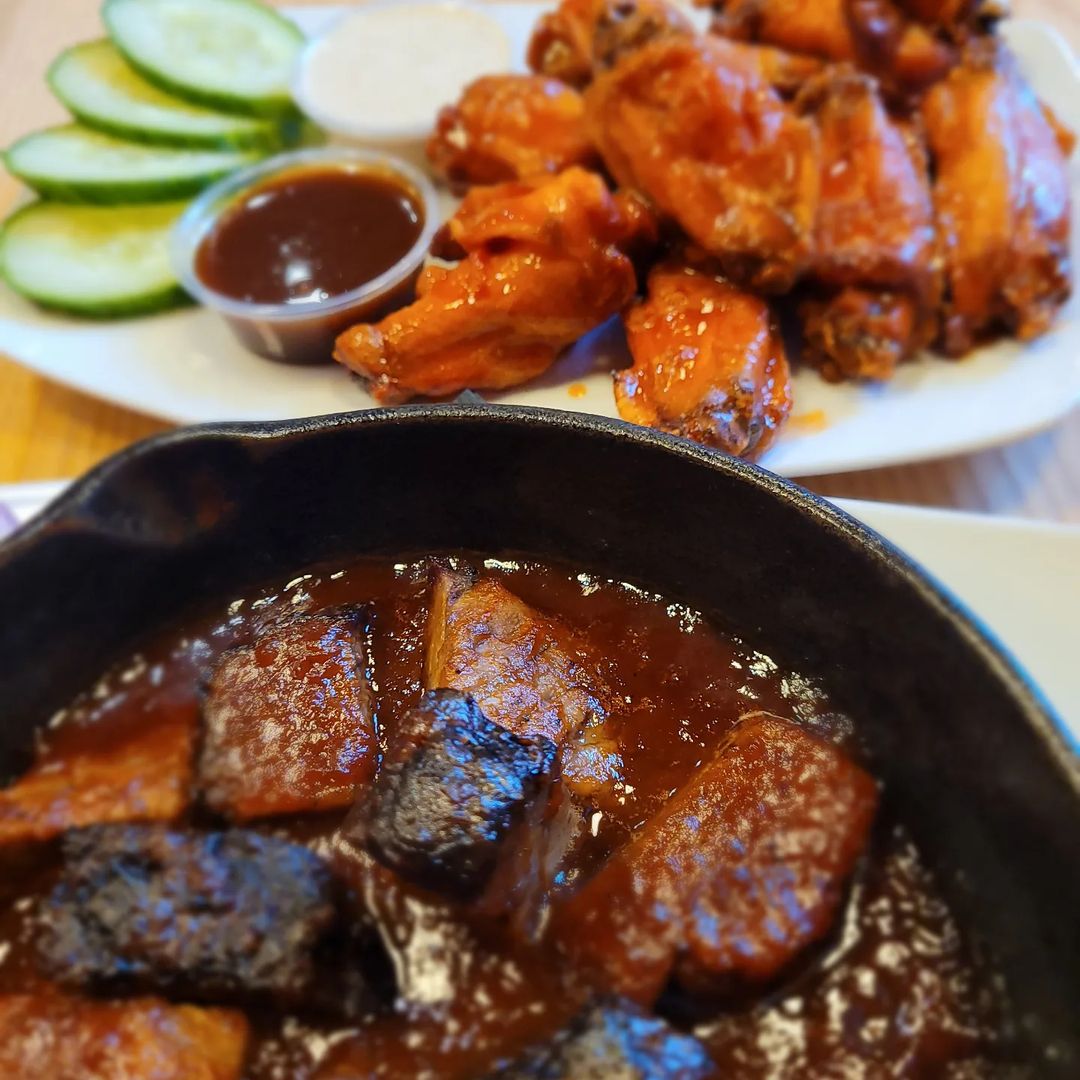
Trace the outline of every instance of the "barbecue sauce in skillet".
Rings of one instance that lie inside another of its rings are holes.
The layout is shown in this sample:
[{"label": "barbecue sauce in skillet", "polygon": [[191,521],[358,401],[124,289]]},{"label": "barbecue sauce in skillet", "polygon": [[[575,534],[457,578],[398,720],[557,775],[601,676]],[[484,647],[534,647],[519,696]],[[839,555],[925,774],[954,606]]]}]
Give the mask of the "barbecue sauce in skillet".
[{"label": "barbecue sauce in skillet", "polygon": [[[869,852],[832,937],[780,985],[703,1019],[676,1021],[695,1031],[715,1060],[717,1077],[838,1077],[1027,1075],[1010,1064],[1014,1048],[998,979],[975,959],[908,835],[889,814],[887,792]],[[524,1045],[549,1039],[579,1005],[572,976],[542,950],[530,953],[498,945],[458,917],[449,905],[405,884],[373,878],[358,856],[334,838],[342,812],[257,821],[250,827],[307,844],[330,863],[380,925],[397,977],[398,995],[392,1009],[350,1025],[247,1007],[254,1033],[244,1076],[257,1080],[379,1076],[479,1077],[516,1055]],[[761,708],[791,719],[859,756],[853,723],[834,709],[813,679],[779,668],[767,655],[721,631],[696,612],[624,584],[526,562],[469,559],[528,603],[584,629],[606,659],[604,675],[628,702],[622,745],[626,769],[618,804],[593,817],[580,862],[598,863],[651,815],[686,779],[741,713]],[[39,753],[49,755],[117,739],[159,716],[197,725],[202,687],[217,656],[249,640],[258,621],[276,609],[311,611],[348,603],[366,604],[377,715],[384,721],[420,696],[429,590],[424,562],[365,561],[300,577],[281,588],[251,594],[162,632],[58,716],[41,732]],[[27,993],[46,986],[33,960],[34,908],[58,872],[55,844],[8,854],[0,891],[0,993]],[[221,825],[197,808],[180,823],[199,827]]]}]

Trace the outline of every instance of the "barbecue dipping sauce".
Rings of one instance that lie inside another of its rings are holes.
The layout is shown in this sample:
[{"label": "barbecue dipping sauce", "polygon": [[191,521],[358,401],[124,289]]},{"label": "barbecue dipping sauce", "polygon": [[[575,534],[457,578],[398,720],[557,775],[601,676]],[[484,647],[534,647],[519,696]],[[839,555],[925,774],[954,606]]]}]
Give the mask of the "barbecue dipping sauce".
[{"label": "barbecue dipping sauce", "polygon": [[[831,940],[807,955],[793,977],[749,1000],[735,1002],[696,1027],[724,1080],[810,1080],[835,1077],[871,1080],[886,1076],[972,1078],[1031,1075],[1010,1069],[1014,1049],[996,978],[973,955],[917,850],[889,806],[887,789],[875,837]],[[248,827],[309,845],[351,885],[389,943],[400,986],[395,1007],[354,1026],[315,1016],[284,1016],[257,1000],[240,1001],[255,1029],[243,1080],[354,1080],[365,1077],[475,1079],[528,1043],[547,1040],[576,1007],[563,971],[548,952],[513,954],[486,939],[441,900],[403,883],[386,888],[337,839],[343,811],[257,820]],[[535,606],[585,630],[604,658],[603,674],[627,702],[621,744],[628,774],[618,803],[596,816],[580,860],[600,860],[640,826],[708,755],[741,712],[771,710],[858,754],[858,723],[837,712],[814,681],[777,663],[692,610],[626,584],[543,564],[477,557],[464,560]],[[430,595],[426,561],[363,560],[296,577],[286,585],[228,598],[159,632],[38,733],[43,758],[121,739],[164,716],[198,726],[202,685],[224,650],[250,640],[261,620],[283,611],[313,611],[360,602],[368,612],[380,729],[421,695],[426,616]],[[35,906],[51,886],[58,868],[56,845],[38,845],[30,862],[0,851],[0,995],[39,992],[47,987],[34,959]],[[202,828],[221,825],[197,811],[179,824]]]},{"label": "barbecue dipping sauce", "polygon": [[300,305],[317,303],[361,287],[390,269],[408,253],[424,228],[423,212],[416,194],[391,174],[371,170],[321,166],[292,170],[250,190],[223,216],[199,246],[194,271],[205,284],[228,297],[251,302]]}]

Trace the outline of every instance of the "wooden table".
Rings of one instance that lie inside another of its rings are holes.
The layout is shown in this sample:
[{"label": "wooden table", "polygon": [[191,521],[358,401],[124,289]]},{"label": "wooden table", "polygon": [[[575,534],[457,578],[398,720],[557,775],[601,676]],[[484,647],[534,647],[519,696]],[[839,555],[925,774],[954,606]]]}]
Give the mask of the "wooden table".
[{"label": "wooden table", "polygon": [[[924,464],[805,479],[805,484],[821,494],[969,509],[1080,523],[1080,411],[1076,411],[1054,430],[1013,445],[963,457]],[[54,383],[0,357],[0,482],[71,477],[132,441],[166,428],[164,422],[95,400]],[[101,35],[97,0],[0,0],[0,65],[5,89],[0,94],[0,144],[6,145],[25,132],[62,119],[65,113],[46,90],[42,75],[51,59],[67,44]],[[1080,0],[1013,0],[1015,13],[1051,22],[1080,51]],[[0,179],[0,207],[8,205],[18,192],[15,183],[4,175]]]}]

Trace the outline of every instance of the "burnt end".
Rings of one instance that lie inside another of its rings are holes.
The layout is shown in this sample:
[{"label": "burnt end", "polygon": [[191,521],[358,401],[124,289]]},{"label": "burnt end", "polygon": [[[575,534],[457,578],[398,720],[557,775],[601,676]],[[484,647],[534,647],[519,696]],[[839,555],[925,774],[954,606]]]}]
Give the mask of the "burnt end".
[{"label": "burnt end", "polygon": [[680,1032],[629,1002],[615,1000],[594,1004],[548,1042],[529,1051],[510,1065],[490,1074],[489,1080],[678,1080],[701,1080],[714,1074],[714,1065],[701,1042],[692,1036]]},{"label": "burnt end", "polygon": [[523,738],[488,720],[472,697],[456,691],[439,690],[426,693],[417,706],[406,713],[397,731],[392,733],[387,759],[369,794],[355,807],[345,824],[345,836],[411,883],[464,900],[476,898],[492,878],[503,851],[528,839],[519,833],[542,817],[551,797],[557,750],[551,741],[543,737]]},{"label": "burnt end", "polygon": [[39,958],[51,975],[67,985],[106,985],[180,993],[199,1000],[230,1000],[242,994],[263,994],[282,1004],[304,1003],[316,982],[315,952],[334,928],[336,915],[331,874],[319,858],[306,849],[281,839],[238,830],[197,835],[153,826],[97,826],[69,833],[64,842],[64,865],[60,881],[40,912]]},{"label": "burnt end", "polygon": [[238,822],[296,812],[314,812],[352,805],[357,788],[374,777],[378,750],[364,636],[367,614],[363,608],[349,607],[273,620],[261,629],[253,642],[225,653],[212,673],[204,706],[204,740],[198,767],[198,783],[209,808]]}]

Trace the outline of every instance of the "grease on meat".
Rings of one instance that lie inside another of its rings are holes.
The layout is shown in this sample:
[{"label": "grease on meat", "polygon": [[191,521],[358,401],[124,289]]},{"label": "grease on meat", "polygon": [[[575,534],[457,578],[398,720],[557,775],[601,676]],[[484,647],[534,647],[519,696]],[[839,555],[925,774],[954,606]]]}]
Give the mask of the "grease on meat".
[{"label": "grease on meat", "polygon": [[791,410],[790,377],[784,348],[768,302],[703,269],[673,262],[656,265],[649,275],[647,296],[624,317],[633,366],[615,374],[615,398],[622,418],[686,437],[739,456],[756,457],[768,449]]}]

